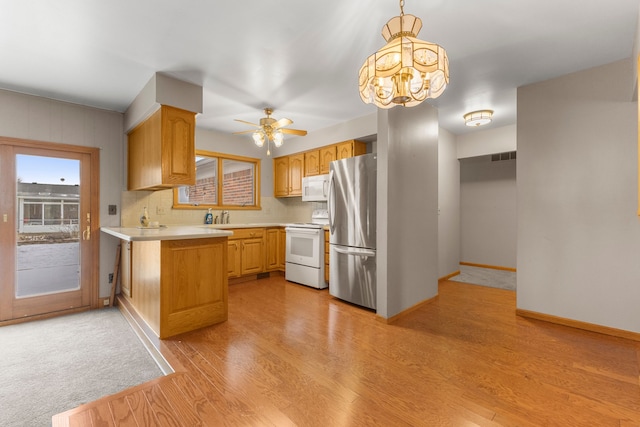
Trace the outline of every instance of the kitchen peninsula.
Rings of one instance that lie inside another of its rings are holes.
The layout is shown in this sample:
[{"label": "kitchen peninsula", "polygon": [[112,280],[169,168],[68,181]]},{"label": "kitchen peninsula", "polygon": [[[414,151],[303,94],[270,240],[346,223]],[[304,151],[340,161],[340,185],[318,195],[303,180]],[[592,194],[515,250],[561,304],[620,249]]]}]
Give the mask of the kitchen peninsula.
[{"label": "kitchen peninsula", "polygon": [[122,294],[161,340],[182,333],[225,321],[228,316],[227,241],[233,231],[196,226],[171,226],[154,228],[122,227],[102,227],[101,231],[122,240],[121,272],[122,282]]}]

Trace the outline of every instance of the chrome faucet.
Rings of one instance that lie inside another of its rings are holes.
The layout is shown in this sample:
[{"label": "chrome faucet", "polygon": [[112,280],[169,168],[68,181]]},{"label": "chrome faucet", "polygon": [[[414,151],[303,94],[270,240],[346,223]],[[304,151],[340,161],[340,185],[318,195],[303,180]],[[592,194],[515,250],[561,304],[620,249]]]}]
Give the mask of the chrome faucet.
[{"label": "chrome faucet", "polygon": [[220,223],[223,224],[229,224],[230,222],[230,216],[229,211],[225,210],[221,212],[221,218]]}]

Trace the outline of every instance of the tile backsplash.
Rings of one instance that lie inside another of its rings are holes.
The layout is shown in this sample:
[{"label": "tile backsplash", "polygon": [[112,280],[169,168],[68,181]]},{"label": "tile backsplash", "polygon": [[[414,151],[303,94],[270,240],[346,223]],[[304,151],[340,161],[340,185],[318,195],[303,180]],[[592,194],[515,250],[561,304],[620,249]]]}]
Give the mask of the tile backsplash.
[{"label": "tile backsplash", "polygon": [[[159,191],[126,191],[122,193],[121,226],[131,227],[139,225],[139,219],[146,206],[149,213],[150,221],[156,221],[164,225],[192,225],[204,223],[204,219],[207,209],[173,209],[173,190],[163,190]],[[230,224],[310,222],[313,209],[326,209],[326,202],[303,202],[298,198],[285,198],[261,197],[261,210],[230,210]],[[213,209],[213,216],[220,215],[221,209]]]}]

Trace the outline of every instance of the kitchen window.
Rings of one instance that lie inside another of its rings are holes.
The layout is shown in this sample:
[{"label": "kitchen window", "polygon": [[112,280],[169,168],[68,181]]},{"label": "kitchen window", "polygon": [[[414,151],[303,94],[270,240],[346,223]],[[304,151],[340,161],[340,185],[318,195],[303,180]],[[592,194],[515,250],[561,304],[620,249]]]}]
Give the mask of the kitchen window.
[{"label": "kitchen window", "polygon": [[196,150],[196,185],[178,187],[174,189],[173,209],[200,209],[204,208],[227,209],[260,209],[260,159],[218,153],[201,150]]}]

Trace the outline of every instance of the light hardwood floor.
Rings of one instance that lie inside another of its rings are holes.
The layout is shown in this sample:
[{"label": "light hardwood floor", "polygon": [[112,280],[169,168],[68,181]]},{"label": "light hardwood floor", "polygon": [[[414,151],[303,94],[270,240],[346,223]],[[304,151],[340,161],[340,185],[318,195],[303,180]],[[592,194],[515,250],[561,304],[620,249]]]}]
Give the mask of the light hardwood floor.
[{"label": "light hardwood floor", "polygon": [[229,321],[162,342],[161,351],[177,372],[56,416],[53,426],[194,426],[198,425],[293,426],[626,426],[640,426],[640,343],[515,316],[515,292],[448,281],[440,282],[439,298],[389,325],[376,321],[374,313],[334,299],[329,293],[286,282],[281,276],[229,286]]}]

